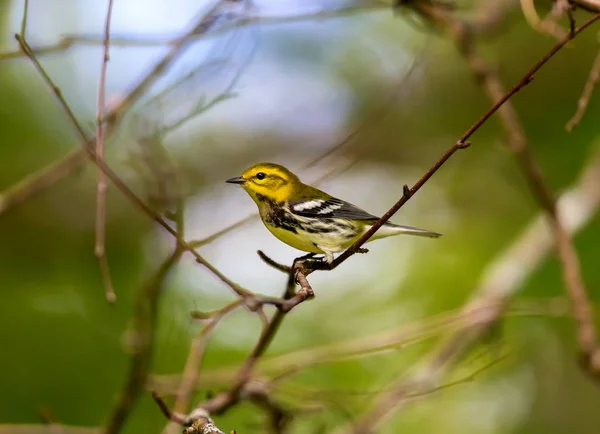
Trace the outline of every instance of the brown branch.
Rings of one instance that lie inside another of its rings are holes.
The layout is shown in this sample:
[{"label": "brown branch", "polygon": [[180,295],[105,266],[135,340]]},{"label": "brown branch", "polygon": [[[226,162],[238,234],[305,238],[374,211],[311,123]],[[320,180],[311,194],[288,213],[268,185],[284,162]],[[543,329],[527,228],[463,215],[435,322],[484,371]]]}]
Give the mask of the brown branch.
[{"label": "brown branch", "polygon": [[[197,336],[193,339],[183,372],[181,381],[173,408],[176,413],[183,413],[187,412],[192,395],[195,389],[206,348],[208,341],[212,332],[220,321],[228,314],[232,312],[243,304],[243,300],[239,299],[210,314],[208,321]],[[172,421],[164,428],[163,433],[175,433],[179,424]]]},{"label": "brown branch", "polygon": [[207,412],[201,409],[196,409],[193,414],[188,417],[175,412],[171,411],[168,406],[164,401],[157,393],[153,392],[152,396],[155,401],[167,419],[174,423],[174,424],[186,426],[186,429],[182,432],[185,434],[225,434],[214,423]]},{"label": "brown branch", "polygon": [[593,63],[582,93],[578,101],[576,112],[566,125],[566,130],[571,131],[579,124],[586,110],[593,91],[596,84],[600,78],[600,50],[599,50]]},{"label": "brown branch", "polygon": [[574,4],[578,7],[589,12],[596,13],[600,13],[600,0],[568,0],[573,4]]},{"label": "brown branch", "polygon": [[[95,254],[99,263],[106,297],[107,301],[112,304],[116,302],[116,295],[113,289],[108,262],[105,250],[105,225],[106,203],[106,178],[104,173],[99,166],[97,169],[97,191],[96,214],[96,233]],[[106,77],[109,58],[110,34],[110,27],[113,5],[113,0],[108,0],[104,34],[103,51],[97,94],[96,133],[96,155],[99,160],[104,160],[104,142],[106,129],[104,125]]]},{"label": "brown branch", "polygon": [[258,250],[257,253],[262,260],[268,265],[284,273],[290,273],[291,271],[291,267],[278,263],[268,256],[263,252],[260,250]]}]

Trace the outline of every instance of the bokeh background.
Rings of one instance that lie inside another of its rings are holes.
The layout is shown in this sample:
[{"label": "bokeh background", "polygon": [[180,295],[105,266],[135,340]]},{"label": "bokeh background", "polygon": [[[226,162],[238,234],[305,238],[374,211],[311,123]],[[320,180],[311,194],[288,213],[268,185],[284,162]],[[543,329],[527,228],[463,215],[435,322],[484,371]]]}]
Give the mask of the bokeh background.
[{"label": "bokeh background", "polygon": [[[142,197],[153,189],[162,172],[141,158],[145,148],[136,140],[149,128],[162,128],[225,93],[226,97],[162,139],[186,204],[186,239],[201,239],[254,212],[256,207],[241,189],[223,183],[257,161],[273,161],[287,166],[309,182],[331,173],[319,186],[376,214],[385,212],[410,185],[490,106],[450,39],[414,17],[394,15],[388,8],[327,18],[240,26],[197,41],[125,116],[107,144],[107,161]],[[66,425],[102,426],[126,375],[129,359],[126,338],[135,291],[171,249],[172,240],[114,188],[108,187],[107,255],[118,301],[114,307],[105,302],[98,265],[94,256],[95,168],[89,163],[42,193],[0,214],[0,432],[9,432],[18,424],[41,423],[41,412]],[[504,148],[505,134],[494,117],[473,136],[473,146],[456,154],[392,220],[444,233],[440,240],[391,238],[370,245],[370,254],[353,257],[333,272],[312,274],[310,281],[318,296],[289,314],[267,354],[267,358],[377,336],[459,307],[471,296],[485,267],[522,234],[539,210],[511,154]],[[502,352],[508,356],[471,380],[417,399],[382,427],[381,433],[597,433],[600,426],[600,390],[576,366],[575,328],[569,315],[546,315],[508,317],[502,324]],[[580,124],[571,132],[565,132],[598,49],[597,29],[591,28],[536,74],[535,81],[513,98],[529,143],[557,194],[573,185],[600,145],[600,98],[596,91]],[[374,396],[424,356],[442,334],[367,356],[313,365],[284,381],[273,396],[298,416],[288,428],[293,433],[329,432],[365,411]],[[80,145],[71,124],[27,58],[10,58],[0,62],[0,193]],[[84,36],[87,41],[40,58],[82,123],[93,135],[105,2],[76,0],[30,0],[27,37],[32,47],[56,44],[64,34]],[[108,104],[113,103],[170,48],[157,43],[181,35],[203,7],[195,1],[115,0],[112,24],[113,43],[107,81]],[[189,319],[191,310],[209,311],[234,299],[229,289],[186,255],[164,286],[152,372],[165,395],[183,368],[190,344],[202,325]],[[299,254],[272,237],[257,218],[198,250],[233,281],[265,295],[281,295],[286,277],[265,265],[256,254],[257,248],[286,264]],[[517,4],[512,5],[495,31],[481,37],[478,47],[508,88],[556,42],[529,27]],[[227,376],[247,355],[261,331],[257,316],[240,311],[218,324],[203,364],[198,400],[228,387]],[[546,307],[549,302],[567,305],[558,262],[552,254],[529,274],[514,301]],[[597,303],[600,296],[600,219],[594,218],[574,237],[590,297]],[[341,1],[297,2],[254,2],[252,13],[272,17],[311,14],[349,4]],[[224,431],[264,432],[265,413],[250,404],[240,404],[215,420]],[[159,432],[166,422],[147,391],[126,426],[125,432]],[[20,29],[24,1],[0,0],[1,51],[18,50],[12,35]],[[483,346],[459,363],[447,380],[461,380],[495,357]],[[359,132],[349,143],[311,167],[305,166],[360,126]],[[541,12],[548,12],[550,2],[536,2]],[[467,14],[478,2],[461,2]],[[180,84],[173,93],[160,93],[172,84]],[[195,79],[180,81],[195,70]]]}]

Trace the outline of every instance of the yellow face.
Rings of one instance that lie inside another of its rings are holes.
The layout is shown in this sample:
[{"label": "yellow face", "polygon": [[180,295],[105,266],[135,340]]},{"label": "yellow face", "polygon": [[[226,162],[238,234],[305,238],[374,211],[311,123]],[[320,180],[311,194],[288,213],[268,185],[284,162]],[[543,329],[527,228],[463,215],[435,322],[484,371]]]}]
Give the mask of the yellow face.
[{"label": "yellow face", "polygon": [[245,170],[240,177],[230,179],[225,182],[239,184],[245,189],[255,202],[260,202],[260,196],[278,203],[286,201],[291,196],[294,189],[300,182],[296,175],[295,175],[285,168],[279,165],[271,163],[259,163]]}]

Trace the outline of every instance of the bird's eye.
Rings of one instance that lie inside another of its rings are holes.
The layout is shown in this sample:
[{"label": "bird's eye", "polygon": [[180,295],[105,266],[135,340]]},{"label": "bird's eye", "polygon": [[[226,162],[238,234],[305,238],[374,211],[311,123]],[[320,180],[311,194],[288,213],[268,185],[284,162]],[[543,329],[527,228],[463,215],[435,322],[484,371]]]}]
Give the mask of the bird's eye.
[{"label": "bird's eye", "polygon": [[260,172],[256,174],[256,178],[259,180],[263,180],[266,176],[266,174],[262,172]]}]

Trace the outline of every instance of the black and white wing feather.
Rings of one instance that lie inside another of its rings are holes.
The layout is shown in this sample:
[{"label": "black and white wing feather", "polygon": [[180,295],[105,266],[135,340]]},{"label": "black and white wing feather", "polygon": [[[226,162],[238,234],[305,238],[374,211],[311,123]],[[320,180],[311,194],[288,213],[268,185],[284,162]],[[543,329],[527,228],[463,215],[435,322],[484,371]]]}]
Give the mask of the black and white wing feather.
[{"label": "black and white wing feather", "polygon": [[[379,219],[379,218],[352,204],[336,198],[332,197],[327,199],[319,199],[288,201],[289,210],[294,214],[302,217],[313,218],[327,218],[338,219],[361,220],[372,224]],[[380,238],[392,235],[405,234],[435,238],[439,237],[441,234],[428,230],[386,222],[380,229],[372,239]]]},{"label": "black and white wing feather", "polygon": [[288,202],[289,209],[292,213],[303,217],[324,218],[334,218],[358,220],[379,220],[377,217],[352,204],[336,198],[332,197],[328,199],[317,199],[296,201],[292,200]]}]

